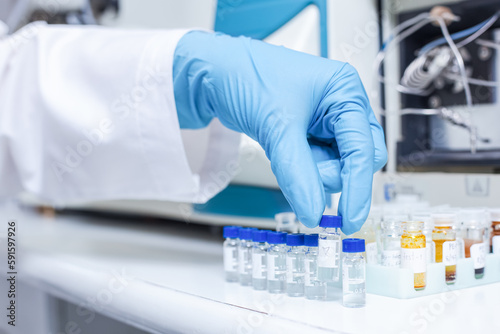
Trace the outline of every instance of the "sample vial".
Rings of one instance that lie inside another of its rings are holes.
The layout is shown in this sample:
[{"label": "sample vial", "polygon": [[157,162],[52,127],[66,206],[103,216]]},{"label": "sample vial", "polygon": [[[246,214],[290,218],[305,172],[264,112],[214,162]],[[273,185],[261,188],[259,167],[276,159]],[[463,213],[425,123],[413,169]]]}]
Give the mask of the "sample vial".
[{"label": "sample vial", "polygon": [[381,263],[383,266],[394,267],[399,267],[401,263],[401,237],[402,233],[401,226],[401,221],[396,217],[385,217],[382,223],[381,228],[382,228],[381,235],[382,250],[381,255]]},{"label": "sample vial", "polygon": [[277,232],[272,231],[268,232],[267,241],[269,245],[267,256],[267,288],[270,293],[284,293],[286,288],[286,238],[287,234],[284,232]]},{"label": "sample vial", "polygon": [[304,235],[304,246],[306,247],[305,260],[305,298],[313,300],[321,300],[325,299],[326,295],[326,283],[319,280],[318,275],[318,264],[317,260],[318,254],[318,242],[319,236],[317,234]]},{"label": "sample vial", "polygon": [[240,228],[239,232],[239,236],[240,242],[238,251],[239,265],[239,281],[241,285],[246,286],[252,286],[252,256],[253,242],[252,240],[254,228]]},{"label": "sample vial", "polygon": [[414,286],[415,290],[421,290],[425,288],[426,284],[426,252],[425,248],[426,244],[426,239],[422,232],[424,222],[412,221],[407,222],[403,223],[403,233],[401,237],[401,268],[407,268],[412,270],[414,274]]},{"label": "sample vial", "polygon": [[366,250],[364,256],[368,264],[378,264],[378,248],[376,238],[375,224],[373,219],[370,218],[369,217],[360,230],[357,234],[360,239],[365,239],[365,248]]},{"label": "sample vial", "polygon": [[491,228],[492,230],[491,235],[491,239],[490,243],[491,247],[491,252],[495,254],[500,254],[500,209],[492,209],[494,210],[490,210],[490,212],[492,223]]},{"label": "sample vial", "polygon": [[[466,228],[462,220],[462,219],[457,219],[459,218],[458,216],[455,222],[454,230],[456,231],[456,238],[458,250],[458,259],[465,258],[465,246]],[[461,214],[460,217],[461,218]]]},{"label": "sample vial", "polygon": [[268,231],[264,230],[255,230],[252,234],[253,239],[252,260],[252,285],[255,290],[267,290],[267,248],[268,250],[267,237]]},{"label": "sample vial", "polygon": [[319,225],[322,229],[319,235],[318,248],[318,276],[321,281],[328,282],[335,282],[339,281],[340,267],[340,252],[341,238],[340,229],[342,225],[342,219],[340,216],[324,215],[321,220]]},{"label": "sample vial", "polygon": [[288,247],[286,259],[286,264],[287,272],[286,276],[287,280],[286,291],[288,296],[293,297],[297,297],[304,296],[305,272],[305,265],[304,261],[305,257],[304,242],[304,234],[288,234],[287,237],[286,244]]},{"label": "sample vial", "polygon": [[239,239],[238,239],[240,227],[236,226],[225,226],[223,229],[223,237],[227,239],[223,242],[223,259],[225,275],[225,280],[229,282],[236,282],[239,280],[238,255]]},{"label": "sample vial", "polygon": [[292,212],[284,212],[275,215],[275,219],[277,223],[276,230],[277,231],[285,232],[290,233],[298,233],[299,228],[299,224],[297,222],[296,215]]},{"label": "sample vial", "polygon": [[456,239],[456,232],[452,229],[455,225],[456,216],[453,214],[447,214],[444,213],[440,214],[433,214],[432,219],[435,227],[432,235],[432,239],[435,245],[435,263],[444,263],[445,267],[445,279],[447,284],[454,284],[456,279],[456,267],[458,256],[458,245]]},{"label": "sample vial", "polygon": [[366,277],[365,266],[365,259],[362,254],[365,250],[365,241],[362,239],[348,238],[343,240],[343,250],[344,256],[342,261],[343,285],[342,283],[343,291],[343,306],[348,307],[361,307],[365,306],[366,302],[365,277]]},{"label": "sample vial", "polygon": [[462,210],[460,214],[464,225],[465,231],[464,243],[465,249],[465,257],[473,259],[476,280],[484,277],[486,248],[484,242],[485,216],[485,212],[481,210]]},{"label": "sample vial", "polygon": [[426,259],[427,263],[431,263],[435,262],[436,253],[435,246],[433,239],[433,222],[431,217],[431,213],[426,211],[419,211],[411,214],[411,221],[419,221],[425,223],[422,232],[426,239]]}]

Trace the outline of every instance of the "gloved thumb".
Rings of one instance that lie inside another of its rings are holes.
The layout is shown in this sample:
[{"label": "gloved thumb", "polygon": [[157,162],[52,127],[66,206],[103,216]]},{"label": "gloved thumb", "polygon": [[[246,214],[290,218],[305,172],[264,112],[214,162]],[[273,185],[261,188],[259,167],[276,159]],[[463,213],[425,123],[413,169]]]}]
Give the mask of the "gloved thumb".
[{"label": "gloved thumb", "polygon": [[312,155],[311,150],[307,141],[305,131],[291,127],[284,127],[280,129],[274,129],[273,133],[269,137],[264,148],[269,159],[270,159],[273,172],[284,195],[300,221],[306,226],[312,228],[318,225],[325,208],[325,196],[322,181],[317,167]]}]

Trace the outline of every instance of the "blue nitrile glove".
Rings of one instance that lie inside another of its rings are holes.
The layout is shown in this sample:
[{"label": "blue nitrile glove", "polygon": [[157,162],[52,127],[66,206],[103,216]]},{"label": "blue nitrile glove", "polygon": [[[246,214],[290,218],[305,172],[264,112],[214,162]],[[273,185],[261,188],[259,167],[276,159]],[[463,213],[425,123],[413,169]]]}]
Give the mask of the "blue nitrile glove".
[{"label": "blue nitrile glove", "polygon": [[228,128],[247,134],[261,144],[271,162],[272,169],[285,196],[302,223],[309,227],[317,226],[325,208],[325,192],[342,192],[338,213],[343,216],[343,233],[351,234],[359,230],[366,219],[370,206],[373,173],[385,165],[387,157],[383,132],[374,115],[356,70],[349,64],[309,55],[244,37],[234,38],[223,34],[195,31],[187,34],[180,40],[175,51],[173,74],[175,99],[181,128],[200,128],[206,126],[215,116]]}]

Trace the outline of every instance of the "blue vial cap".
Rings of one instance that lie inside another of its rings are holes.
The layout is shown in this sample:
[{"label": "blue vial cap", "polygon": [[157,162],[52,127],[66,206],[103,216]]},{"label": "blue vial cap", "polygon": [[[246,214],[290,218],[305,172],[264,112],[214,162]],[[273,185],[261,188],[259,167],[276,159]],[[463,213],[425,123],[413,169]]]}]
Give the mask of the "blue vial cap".
[{"label": "blue vial cap", "polygon": [[239,239],[246,240],[252,240],[252,233],[257,229],[255,228],[240,228],[239,231]]},{"label": "blue vial cap", "polygon": [[323,215],[320,222],[319,226],[321,227],[332,228],[341,228],[342,226],[342,218],[341,216],[327,215]]},{"label": "blue vial cap", "polygon": [[303,246],[304,244],[304,234],[299,233],[295,233],[293,234],[289,234],[287,235],[286,244],[289,246]]},{"label": "blue vial cap", "polygon": [[254,242],[265,242],[267,241],[267,237],[268,231],[266,230],[254,230],[252,234],[252,238]]},{"label": "blue vial cap", "polygon": [[279,232],[269,231],[267,235],[267,242],[270,244],[285,244],[286,242],[287,234],[284,232]]},{"label": "blue vial cap", "polygon": [[318,247],[318,234],[309,234],[304,236],[304,245],[310,247]]},{"label": "blue vial cap", "polygon": [[348,238],[343,240],[343,252],[348,253],[356,253],[365,252],[365,241],[364,239],[352,238]]},{"label": "blue vial cap", "polygon": [[226,238],[237,238],[239,235],[239,229],[242,227],[236,226],[224,226],[223,231],[223,237]]}]

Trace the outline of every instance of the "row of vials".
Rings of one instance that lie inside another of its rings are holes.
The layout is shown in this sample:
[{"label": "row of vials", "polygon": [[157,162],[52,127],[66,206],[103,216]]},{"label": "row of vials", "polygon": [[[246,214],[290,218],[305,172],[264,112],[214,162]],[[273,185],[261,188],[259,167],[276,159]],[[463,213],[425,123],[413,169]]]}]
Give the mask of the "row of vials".
[{"label": "row of vials", "polygon": [[341,244],[342,246],[342,281],[343,291],[342,304],[347,307],[361,307],[365,305],[366,298],[365,281],[366,274],[365,265],[365,243],[364,239],[350,238],[341,240],[342,217],[325,215],[321,220],[320,225],[321,230],[319,234],[288,233],[233,226],[224,226],[224,266],[226,281],[231,282],[238,282],[244,286],[252,286],[256,290],[266,290],[270,293],[285,293],[291,297],[304,297],[314,300],[324,300],[326,296],[328,283],[339,282],[340,276]]},{"label": "row of vials", "polygon": [[412,269],[415,277],[414,286],[416,290],[424,289],[426,285],[426,263],[443,263],[445,267],[445,279],[447,284],[454,284],[456,280],[457,264],[459,258],[472,258],[476,279],[484,278],[486,254],[491,252],[500,254],[500,210],[493,210],[467,209],[459,212],[459,214],[447,212],[433,213],[415,213],[411,215],[411,221],[403,221],[408,218],[396,215],[386,215],[378,222],[370,218],[356,235],[366,240],[367,259],[369,264],[379,264],[390,267],[400,267]]}]

